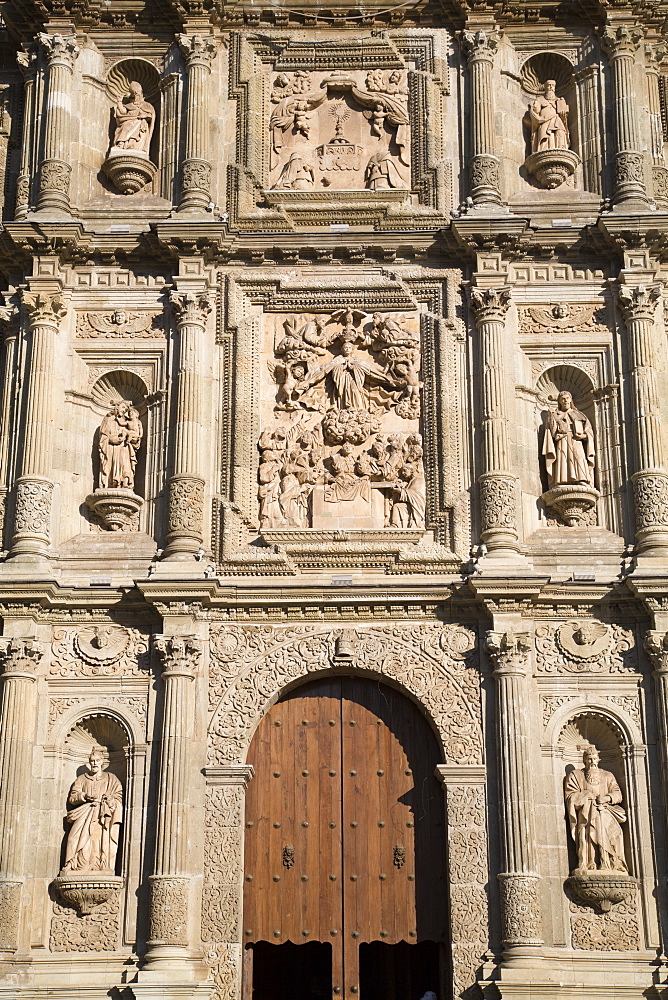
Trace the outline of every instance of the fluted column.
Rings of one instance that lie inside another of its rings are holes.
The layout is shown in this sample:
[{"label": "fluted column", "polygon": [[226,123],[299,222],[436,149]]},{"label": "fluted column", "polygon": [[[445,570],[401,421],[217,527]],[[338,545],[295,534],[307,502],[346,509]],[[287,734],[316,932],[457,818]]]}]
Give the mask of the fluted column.
[{"label": "fluted column", "polygon": [[187,959],[192,914],[189,899],[191,892],[189,810],[190,743],[194,734],[193,683],[201,655],[201,640],[191,637],[156,635],[154,639],[154,648],[163,665],[163,708],[156,808],[155,858],[153,873],[150,877],[151,889],[147,967],[159,966],[161,962]]},{"label": "fluted column", "polygon": [[668,548],[668,474],[666,473],[661,432],[660,410],[653,344],[653,330],[656,307],[661,298],[661,290],[659,285],[632,287],[621,283],[618,292],[618,303],[626,324],[630,375],[631,418],[634,471],[631,477],[635,502],[636,534],[639,551]]},{"label": "fluted column", "polygon": [[0,426],[6,430],[0,441],[0,541],[4,540],[7,495],[9,491],[9,473],[11,436],[10,431],[15,404],[15,367],[16,351],[19,329],[19,309],[15,304],[0,307],[0,327],[4,334],[4,347],[2,389],[2,399],[0,413]]},{"label": "fluted column", "polygon": [[41,212],[70,214],[69,193],[71,170],[71,99],[73,68],[79,49],[74,35],[68,36],[40,33],[37,37],[46,55],[48,66],[47,93],[43,137],[43,158],[41,163],[37,209]]},{"label": "fluted column", "polygon": [[634,201],[638,207],[644,207],[647,201],[643,170],[643,155],[638,123],[637,93],[634,81],[634,64],[639,46],[644,34],[641,26],[607,25],[601,39],[602,46],[608,56],[612,72],[614,111],[613,117],[615,142],[614,173],[614,203],[632,208]]},{"label": "fluted column", "polygon": [[489,550],[518,550],[518,540],[516,498],[516,478],[510,470],[509,425],[507,387],[504,372],[504,358],[507,353],[507,340],[505,322],[511,299],[510,288],[484,289],[473,287],[470,291],[470,304],[474,314],[478,333],[482,392],[481,397],[481,462],[482,472],[478,479],[481,514],[481,537]]},{"label": "fluted column", "polygon": [[531,646],[530,633],[509,631],[488,631],[486,638],[486,649],[494,664],[494,675],[496,682],[496,737],[500,783],[499,794],[499,810],[503,869],[499,876],[502,911],[503,944],[510,957],[519,962],[542,942],[541,919],[533,795],[531,780],[531,757],[527,727],[528,706],[526,673]]},{"label": "fluted column", "polygon": [[469,111],[471,156],[469,163],[470,196],[476,206],[501,204],[499,184],[499,160],[495,154],[494,97],[492,70],[495,54],[499,43],[495,31],[487,32],[481,29],[474,32],[464,31],[461,38],[461,46],[468,63],[470,86],[469,100],[467,104]]},{"label": "fluted column", "polygon": [[17,950],[22,886],[25,878],[24,863],[24,848],[28,833],[28,818],[30,809],[32,748],[35,730],[36,684],[35,670],[43,654],[43,647],[32,638],[0,638],[0,661],[4,667],[2,675],[2,705],[0,713],[0,950]]},{"label": "fluted column", "polygon": [[23,305],[29,319],[31,339],[21,474],[16,483],[14,535],[10,556],[33,559],[46,556],[50,540],[52,493],[54,486],[51,476],[53,456],[53,416],[56,403],[55,382],[55,346],[60,322],[67,312],[63,295],[59,292],[23,292]]},{"label": "fluted column", "polygon": [[33,131],[34,127],[33,106],[35,87],[35,78],[37,58],[35,51],[19,51],[17,55],[17,61],[22,71],[24,79],[24,111],[19,175],[17,179],[15,215],[16,220],[23,220],[27,217],[30,207],[31,185],[31,159],[33,147]]},{"label": "fluted column", "polygon": [[654,668],[653,672],[657,726],[658,746],[664,797],[664,812],[668,821],[668,633],[660,630],[648,630],[645,639],[645,649]]},{"label": "fluted column", "polygon": [[183,34],[178,36],[179,45],[185,57],[187,74],[186,134],[179,212],[208,213],[210,201],[211,167],[209,147],[209,135],[210,127],[208,94],[211,63],[216,51],[216,42],[212,37],[197,34],[189,35]]},{"label": "fluted column", "polygon": [[202,544],[202,525],[205,481],[203,474],[203,449],[202,440],[205,400],[204,381],[202,373],[203,359],[206,353],[204,342],[206,322],[213,305],[212,297],[208,291],[178,291],[171,293],[170,300],[175,317],[179,336],[179,359],[173,473],[169,488],[169,521],[165,559],[189,559]]}]

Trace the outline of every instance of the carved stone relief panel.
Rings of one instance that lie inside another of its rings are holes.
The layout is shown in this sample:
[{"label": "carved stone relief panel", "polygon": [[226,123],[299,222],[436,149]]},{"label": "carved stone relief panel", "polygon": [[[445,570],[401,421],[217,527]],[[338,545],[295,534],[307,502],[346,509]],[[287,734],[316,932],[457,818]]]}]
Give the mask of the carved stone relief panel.
[{"label": "carved stone relief panel", "polygon": [[636,894],[630,898],[620,903],[607,913],[596,913],[589,907],[579,905],[571,901],[569,905],[571,928],[572,948],[577,949],[600,951],[630,951],[639,949],[639,932]]},{"label": "carved stone relief panel", "polygon": [[106,312],[80,312],[77,317],[77,337],[84,339],[111,338],[159,338],[164,337],[164,314],[145,311],[128,311],[120,309]]},{"label": "carved stone relief panel", "polygon": [[487,830],[484,786],[455,786],[447,788],[447,797],[450,897],[453,968],[453,993],[455,997],[465,997],[476,981],[476,972],[483,960],[488,944],[488,903],[486,887],[488,880],[487,843]]},{"label": "carved stone relief panel", "polygon": [[589,619],[567,621],[560,624],[547,624],[536,626],[536,674],[581,673],[632,673],[638,669],[636,642],[634,630]]},{"label": "carved stone relief panel", "polygon": [[328,314],[266,316],[263,359],[266,363],[262,410],[264,423],[258,443],[260,453],[258,497],[260,530],[292,528],[347,529],[424,529],[426,495],[421,432],[420,334],[417,315],[369,313],[351,307]]},{"label": "carved stone relief panel", "polygon": [[49,945],[52,952],[97,952],[116,951],[119,947],[120,901],[118,893],[114,898],[96,907],[93,912],[80,916],[71,908],[54,903],[51,924]]},{"label": "carved stone relief panel", "polygon": [[139,631],[112,624],[105,623],[88,625],[78,629],[56,628],[53,633],[51,675],[59,677],[73,677],[88,676],[92,677],[126,675],[145,676],[150,664],[148,635]]}]

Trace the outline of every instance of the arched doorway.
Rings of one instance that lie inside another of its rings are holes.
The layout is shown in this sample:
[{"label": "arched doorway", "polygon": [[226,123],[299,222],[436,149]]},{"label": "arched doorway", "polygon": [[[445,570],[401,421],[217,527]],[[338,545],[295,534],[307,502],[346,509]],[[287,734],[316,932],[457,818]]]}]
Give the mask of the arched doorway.
[{"label": "arched doorway", "polygon": [[341,1000],[418,1000],[429,989],[445,1000],[446,941],[445,814],[442,791],[434,773],[441,758],[436,738],[415,705],[392,688],[369,679],[341,676],[309,683],[287,694],[268,712],[256,732],[247,758],[256,773],[248,788],[246,810],[244,905],[244,1000],[326,1000],[333,995]]}]

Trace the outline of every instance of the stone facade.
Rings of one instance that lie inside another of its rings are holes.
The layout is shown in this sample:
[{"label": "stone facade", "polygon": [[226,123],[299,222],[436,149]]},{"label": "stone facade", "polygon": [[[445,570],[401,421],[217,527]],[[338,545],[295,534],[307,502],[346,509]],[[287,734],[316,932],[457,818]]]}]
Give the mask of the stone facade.
[{"label": "stone facade", "polygon": [[285,691],[330,672],[377,679],[417,702],[439,740],[448,880],[448,961],[441,1000],[648,997],[668,989],[668,842],[668,188],[668,63],[664,7],[616,4],[368,4],[363,8],[183,0],[96,2],[3,0],[0,30],[0,321],[3,357],[0,390],[0,663],[0,999],[251,1000],[243,978],[244,803],[253,772],[246,755],[259,722]]}]

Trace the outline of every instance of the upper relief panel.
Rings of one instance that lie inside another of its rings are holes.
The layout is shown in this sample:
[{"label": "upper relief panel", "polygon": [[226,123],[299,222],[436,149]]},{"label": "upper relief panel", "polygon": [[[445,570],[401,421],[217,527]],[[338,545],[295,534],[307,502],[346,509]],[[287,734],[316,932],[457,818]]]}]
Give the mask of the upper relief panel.
[{"label": "upper relief panel", "polygon": [[411,226],[418,214],[421,227],[442,225],[452,203],[452,173],[443,166],[443,106],[448,92],[446,56],[448,40],[444,32],[416,33],[406,36],[324,40],[319,44],[277,39],[270,47],[266,40],[236,36],[231,55],[232,96],[238,98],[239,162],[231,177],[230,203],[232,220],[244,228],[298,228],[347,223],[378,228]]}]

